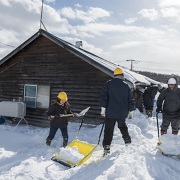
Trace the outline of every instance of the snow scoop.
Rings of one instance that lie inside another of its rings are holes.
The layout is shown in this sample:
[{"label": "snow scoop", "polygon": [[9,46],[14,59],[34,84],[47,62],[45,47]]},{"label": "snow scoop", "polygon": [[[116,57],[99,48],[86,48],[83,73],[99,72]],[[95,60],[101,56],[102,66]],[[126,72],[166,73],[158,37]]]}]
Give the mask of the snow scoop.
[{"label": "snow scoop", "polygon": [[160,152],[162,155],[169,157],[175,157],[180,158],[180,154],[173,154],[165,153],[163,149],[161,147],[162,142],[160,140],[159,126],[158,117],[158,113],[156,113],[157,126],[158,134],[158,141],[157,146],[158,144],[157,148]]},{"label": "snow scoop", "polygon": [[74,146],[78,148],[78,152],[84,156],[81,157],[84,157],[77,162],[72,161],[74,160],[68,160],[68,161],[62,157],[60,157],[61,153],[61,151],[56,154],[50,159],[57,162],[63,165],[71,168],[72,167],[78,166],[81,165],[88,160],[91,156],[93,152],[97,146],[97,145],[92,144],[82,141],[80,141],[76,139],[76,140],[73,141],[65,148],[69,147],[70,148],[74,147]]},{"label": "snow scoop", "polygon": [[171,154],[165,153],[158,145],[158,148],[161,154],[167,157],[176,158],[180,159],[180,154]]},{"label": "snow scoop", "polygon": [[77,117],[80,117],[85,115],[90,108],[89,106],[88,108],[87,108],[83,110],[78,114],[77,113]]},{"label": "snow scoop", "polygon": [[[103,124],[100,133],[99,137],[98,142],[97,144],[91,144],[84,141],[82,141],[78,140],[78,136],[84,120],[84,117],[83,116],[80,126],[76,136],[75,140],[74,140],[69,144],[68,144],[66,148],[73,148],[74,146],[77,147],[79,153],[83,155],[83,156],[84,157],[77,162],[72,161],[74,160],[69,160],[63,159],[61,156],[61,152],[63,151],[60,151],[51,158],[51,160],[55,161],[63,165],[71,168],[77,166],[84,164],[91,156],[96,148],[98,147],[100,140],[102,132],[104,127],[104,122]],[[88,108],[86,108],[83,113],[84,115],[82,115],[84,116],[86,112],[88,111],[90,107]]]}]

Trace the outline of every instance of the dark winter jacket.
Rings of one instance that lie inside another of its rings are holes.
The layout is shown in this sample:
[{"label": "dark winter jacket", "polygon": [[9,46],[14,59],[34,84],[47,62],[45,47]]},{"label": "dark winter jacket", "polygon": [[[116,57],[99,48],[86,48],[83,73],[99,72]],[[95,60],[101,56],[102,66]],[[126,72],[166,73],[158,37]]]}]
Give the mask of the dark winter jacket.
[{"label": "dark winter jacket", "polygon": [[101,94],[100,105],[101,107],[105,107],[106,109],[106,117],[108,118],[123,119],[127,118],[129,111],[131,111],[135,110],[135,102],[130,89],[129,87],[122,79],[118,78],[113,78],[113,79],[106,82],[104,86]]},{"label": "dark winter jacket", "polygon": [[142,112],[143,112],[143,92],[141,90],[137,89],[136,89],[133,91],[133,95],[135,100],[136,109],[137,107],[139,111]]},{"label": "dark winter jacket", "polygon": [[159,92],[163,92],[161,91],[165,89],[159,90],[158,86],[154,85],[155,86],[151,86],[147,88],[146,88],[143,94],[143,103],[145,107],[146,110],[153,110],[153,99],[155,99],[155,97],[158,91]]},{"label": "dark winter jacket", "polygon": [[180,118],[180,88],[176,87],[178,86],[177,83],[172,91],[170,88],[168,88],[162,92],[159,96],[157,100],[157,107],[158,111],[161,111],[162,109],[163,117],[164,118],[168,118],[175,119]]},{"label": "dark winter jacket", "polygon": [[65,128],[68,124],[68,119],[70,118],[66,117],[61,117],[58,115],[63,114],[71,114],[70,107],[65,111],[64,108],[64,106],[63,106],[58,103],[54,103],[49,109],[49,111],[47,113],[48,116],[55,116],[51,121],[51,125],[52,125],[59,128]]}]

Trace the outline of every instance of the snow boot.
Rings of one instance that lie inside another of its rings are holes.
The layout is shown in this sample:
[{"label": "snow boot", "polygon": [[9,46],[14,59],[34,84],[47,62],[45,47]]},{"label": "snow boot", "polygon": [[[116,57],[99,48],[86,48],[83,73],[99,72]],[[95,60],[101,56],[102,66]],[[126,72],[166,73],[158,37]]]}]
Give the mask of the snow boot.
[{"label": "snow boot", "polygon": [[131,144],[131,137],[130,136],[125,138],[124,139],[125,145],[127,145]]},{"label": "snow boot", "polygon": [[46,141],[46,145],[49,146],[51,145],[51,139],[47,138]]},{"label": "snow boot", "polygon": [[103,156],[104,156],[110,153],[110,145],[105,145],[104,148],[104,152]]},{"label": "snow boot", "polygon": [[148,117],[152,117],[152,110],[147,110],[146,112],[148,116]]},{"label": "snow boot", "polygon": [[177,135],[178,133],[178,131],[172,131],[173,136],[174,135]]},{"label": "snow boot", "polygon": [[167,134],[167,130],[161,130],[161,135]]},{"label": "snow boot", "polygon": [[63,138],[63,147],[65,148],[67,146],[68,142],[68,138]]}]

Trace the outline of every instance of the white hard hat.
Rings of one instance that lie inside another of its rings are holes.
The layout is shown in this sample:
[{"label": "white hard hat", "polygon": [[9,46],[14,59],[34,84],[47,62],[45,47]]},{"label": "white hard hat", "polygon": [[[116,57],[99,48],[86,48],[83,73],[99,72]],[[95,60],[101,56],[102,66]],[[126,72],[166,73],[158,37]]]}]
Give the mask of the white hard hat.
[{"label": "white hard hat", "polygon": [[176,79],[175,78],[171,78],[169,79],[167,84],[169,85],[176,84]]}]

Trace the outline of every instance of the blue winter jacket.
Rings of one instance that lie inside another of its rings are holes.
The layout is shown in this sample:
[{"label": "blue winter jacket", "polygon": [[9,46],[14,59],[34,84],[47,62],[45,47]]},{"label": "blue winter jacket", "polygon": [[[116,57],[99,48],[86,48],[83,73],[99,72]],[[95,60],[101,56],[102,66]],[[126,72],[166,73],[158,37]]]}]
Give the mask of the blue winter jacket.
[{"label": "blue winter jacket", "polygon": [[106,109],[106,117],[108,118],[123,119],[127,118],[129,111],[131,111],[135,110],[135,102],[130,89],[128,85],[122,79],[114,77],[113,79],[106,82],[102,90],[100,102],[101,107],[105,107]]}]

